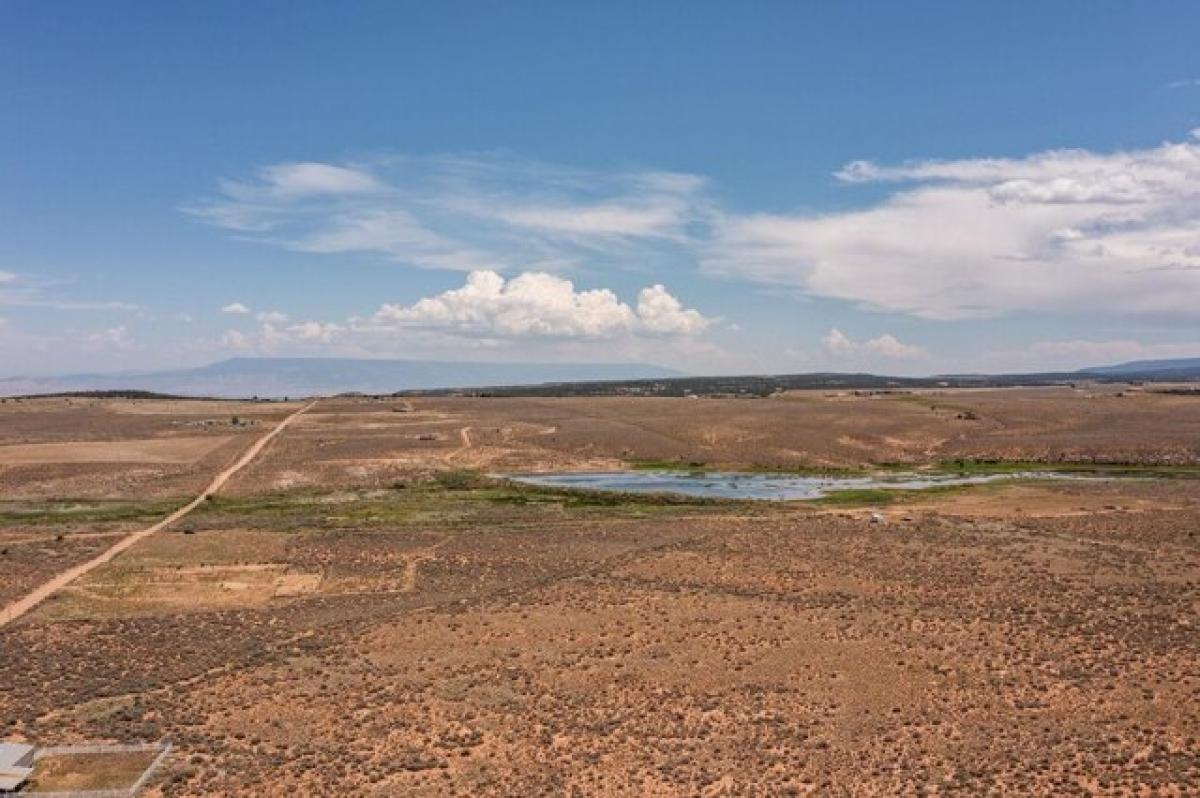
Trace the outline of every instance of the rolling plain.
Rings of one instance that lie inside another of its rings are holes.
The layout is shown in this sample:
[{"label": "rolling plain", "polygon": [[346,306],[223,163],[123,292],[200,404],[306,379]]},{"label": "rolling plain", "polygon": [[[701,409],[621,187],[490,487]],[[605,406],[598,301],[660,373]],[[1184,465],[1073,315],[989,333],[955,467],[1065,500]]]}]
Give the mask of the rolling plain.
[{"label": "rolling plain", "polygon": [[[0,630],[0,738],[49,744],[170,739],[175,748],[145,795],[1189,795],[1200,786],[1200,399],[1130,385],[1061,388],[870,393],[803,391],[762,398],[331,398],[318,401],[196,510],[81,577]],[[180,508],[301,403],[37,397],[0,403],[0,606]],[[916,492],[867,491],[810,502],[743,502],[537,490],[500,479],[513,472],[654,468],[858,472],[879,468],[1025,471],[1060,466],[1092,478],[1009,482]]]}]

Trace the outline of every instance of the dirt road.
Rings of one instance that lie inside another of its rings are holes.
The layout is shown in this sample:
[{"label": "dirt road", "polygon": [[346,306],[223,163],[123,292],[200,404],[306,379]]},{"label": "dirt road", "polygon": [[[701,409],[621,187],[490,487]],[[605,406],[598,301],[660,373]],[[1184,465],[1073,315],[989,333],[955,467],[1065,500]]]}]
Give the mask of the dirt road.
[{"label": "dirt road", "polygon": [[9,604],[0,613],[0,626],[10,623],[25,614],[47,598],[80,577],[111,560],[143,539],[155,533],[184,517],[221,488],[230,478],[254,459],[272,439],[280,433],[298,417],[316,405],[318,401],[313,401],[289,416],[260,438],[233,464],[215,476],[205,490],[190,502],[155,524],[130,534],[99,555],[56,576],[24,597]]}]

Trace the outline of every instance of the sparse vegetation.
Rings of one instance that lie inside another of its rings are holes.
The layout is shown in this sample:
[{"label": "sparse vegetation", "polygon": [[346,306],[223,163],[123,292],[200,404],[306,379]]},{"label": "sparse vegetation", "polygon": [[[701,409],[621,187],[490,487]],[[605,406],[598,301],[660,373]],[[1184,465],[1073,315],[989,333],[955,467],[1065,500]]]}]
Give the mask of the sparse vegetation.
[{"label": "sparse vegetation", "polygon": [[481,481],[480,477],[476,472],[456,469],[457,470],[442,471],[437,473],[434,478],[439,485],[448,490],[467,490],[480,485]]},{"label": "sparse vegetation", "polygon": [[[1197,418],[1179,414],[1187,399],[1136,395],[1091,401],[1087,417],[1062,423],[1083,396],[970,393],[947,402],[874,395],[691,401],[683,414],[629,400],[414,400],[405,414],[370,398],[330,400],[168,533],[150,536],[0,632],[0,712],[10,734],[40,741],[170,738],[177,749],[154,784],[166,795],[343,794],[795,794],[908,792],[1061,794],[1091,783],[1101,792],[1181,794],[1200,779],[1200,730],[1189,663],[1200,658],[1195,628],[1200,539],[1193,481],[1196,464]],[[201,464],[36,465],[0,470],[8,501],[0,502],[0,591],[21,592],[167,513],[244,447],[245,433],[225,428],[231,444]],[[666,496],[565,491],[510,484],[487,475],[578,466],[608,470],[632,459],[672,470],[734,468],[793,473],[1016,473],[1069,467],[1152,476],[1134,480],[1016,480],[969,488],[844,491],[812,503],[718,502]],[[26,446],[44,436],[99,435],[105,415],[92,404],[28,408],[36,402],[4,405]],[[179,435],[179,417],[141,407],[113,415],[106,436],[136,440]],[[950,404],[980,408],[980,423],[961,424]],[[55,413],[79,422],[75,433],[51,423]],[[50,495],[63,484],[81,488],[70,501]],[[210,409],[189,419],[229,417]]]},{"label": "sparse vegetation", "polygon": [[897,492],[884,489],[844,489],[830,492],[827,496],[814,500],[817,503],[827,505],[887,505],[897,500]]},{"label": "sparse vegetation", "polygon": [[1200,478],[1200,464],[1164,464],[1121,462],[1073,462],[981,460],[957,459],[950,461],[944,461],[937,466],[939,470],[946,473],[971,474],[1004,474],[1050,472],[1058,472],[1077,475],[1150,477],[1157,478]]},{"label": "sparse vegetation", "polygon": [[58,499],[54,500],[0,500],[0,526],[20,525],[107,524],[125,522],[151,522],[157,520],[183,504],[183,500],[169,501],[142,501],[75,499]]}]

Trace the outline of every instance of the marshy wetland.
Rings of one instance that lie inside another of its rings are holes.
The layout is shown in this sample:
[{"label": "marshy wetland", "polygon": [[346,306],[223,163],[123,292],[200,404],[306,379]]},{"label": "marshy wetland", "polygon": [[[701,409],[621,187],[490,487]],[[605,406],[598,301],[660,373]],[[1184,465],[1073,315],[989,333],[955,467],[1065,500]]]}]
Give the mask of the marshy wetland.
[{"label": "marshy wetland", "polygon": [[[570,490],[622,493],[666,494],[702,498],[761,501],[798,501],[847,498],[873,492],[884,495],[892,491],[915,491],[983,485],[1000,481],[1064,480],[1090,478],[1077,472],[1045,470],[981,474],[957,473],[893,472],[863,476],[780,474],[728,471],[628,470],[624,471],[521,474],[502,475],[506,479],[521,484]],[[1091,478],[1118,478],[1114,476],[1095,476]]]}]

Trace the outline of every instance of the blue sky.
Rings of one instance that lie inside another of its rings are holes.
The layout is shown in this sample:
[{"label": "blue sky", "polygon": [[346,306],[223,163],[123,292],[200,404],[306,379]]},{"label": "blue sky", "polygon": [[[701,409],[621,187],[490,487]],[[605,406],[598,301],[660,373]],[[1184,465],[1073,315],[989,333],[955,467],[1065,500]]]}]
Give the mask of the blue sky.
[{"label": "blue sky", "polygon": [[483,3],[60,3],[9,1],[0,14],[0,375],[185,366],[245,354],[533,360],[642,360],[699,372],[870,370],[902,373],[1071,367],[1141,357],[1200,355],[1200,7],[1193,3]]}]

